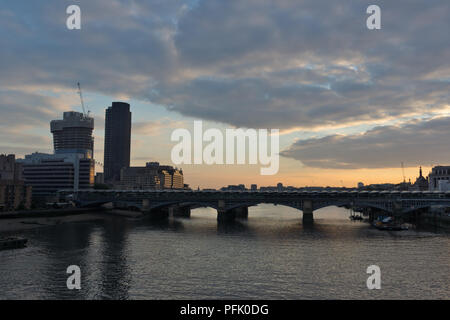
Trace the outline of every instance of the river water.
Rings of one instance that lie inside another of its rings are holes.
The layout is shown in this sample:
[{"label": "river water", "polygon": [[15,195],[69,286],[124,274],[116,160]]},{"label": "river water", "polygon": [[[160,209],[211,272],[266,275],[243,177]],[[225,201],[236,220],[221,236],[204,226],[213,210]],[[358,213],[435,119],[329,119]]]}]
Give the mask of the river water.
[{"label": "river water", "polygon": [[[394,232],[374,230],[366,223],[349,221],[347,210],[331,207],[315,212],[315,223],[311,228],[301,224],[301,212],[283,206],[261,205],[249,209],[249,220],[218,226],[215,212],[209,209],[195,209],[190,219],[170,219],[165,222],[156,223],[148,219],[133,219],[118,217],[106,217],[97,221],[67,223],[24,231],[16,234],[29,238],[28,248],[0,252],[0,299],[380,299],[450,299],[450,238],[448,234],[410,230]],[[68,290],[66,286],[68,265],[78,265],[81,270],[81,290]],[[378,265],[381,271],[381,290],[367,290],[366,280],[370,276],[366,272],[369,265]]]}]

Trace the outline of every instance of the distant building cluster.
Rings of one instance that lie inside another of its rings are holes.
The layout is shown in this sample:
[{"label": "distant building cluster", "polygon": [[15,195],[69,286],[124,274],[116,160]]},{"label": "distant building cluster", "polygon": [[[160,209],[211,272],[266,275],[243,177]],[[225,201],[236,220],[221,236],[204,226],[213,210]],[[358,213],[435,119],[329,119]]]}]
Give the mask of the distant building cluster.
[{"label": "distant building cluster", "polygon": [[[251,184],[250,189],[247,189],[244,184],[234,185],[229,185],[220,189],[222,191],[244,191],[248,190],[253,191],[265,191],[269,192],[286,191],[319,191],[342,190],[356,190],[379,191],[438,191],[443,192],[450,191],[450,166],[437,166],[433,168],[428,177],[424,177],[421,166],[419,169],[419,174],[414,183],[410,181],[396,184],[392,183],[386,183],[365,185],[363,182],[358,182],[356,188],[336,187],[321,187],[317,186],[305,187],[284,186],[281,182],[274,186],[263,186],[259,187],[255,184]],[[203,189],[206,190],[216,190],[214,189]]]},{"label": "distant building cluster", "polygon": [[[0,211],[8,211],[30,208],[33,200],[38,203],[56,201],[58,190],[80,190],[98,187],[126,190],[141,190],[186,189],[190,187],[185,183],[182,169],[150,161],[144,166],[130,166],[131,120],[130,104],[122,102],[114,102],[105,111],[104,171],[95,175],[94,144],[93,132],[95,120],[87,114],[71,111],[62,113],[64,118],[50,121],[50,130],[53,135],[53,144],[54,150],[53,154],[35,153],[25,155],[23,159],[15,159],[15,155],[0,155]],[[219,190],[226,191],[237,191],[241,190],[282,192],[280,191],[360,190],[387,190],[450,191],[450,166],[437,166],[424,178],[421,167],[414,183],[410,181],[397,184],[390,183],[365,185],[359,181],[357,188],[315,187],[302,187],[284,186],[281,182],[274,186],[259,186],[252,184],[248,190],[244,184],[226,186]]]},{"label": "distant building cluster", "polygon": [[434,166],[428,176],[429,177],[424,177],[420,166],[419,171],[419,175],[416,179],[414,183],[410,181],[397,184],[388,183],[382,184],[373,184],[365,186],[362,182],[358,183],[358,189],[369,190],[389,190],[412,191],[438,191],[443,192],[450,191],[450,166]]},{"label": "distant building cluster", "polygon": [[[303,187],[285,186],[281,183],[277,183],[277,186],[261,186],[258,188],[257,184],[251,184],[249,190],[244,184],[234,185],[229,185],[225,187],[220,188],[220,191],[249,191],[247,190],[254,191],[272,192],[293,191],[310,191],[333,190],[352,190],[355,188],[337,187],[322,187],[318,186],[312,187]],[[214,189],[202,189],[205,190],[209,190],[213,191]]]},{"label": "distant building cluster", "polygon": [[145,167],[130,167],[131,121],[130,104],[122,102],[113,102],[111,106],[106,109],[105,118],[104,172],[95,174],[94,145],[93,131],[94,127],[94,119],[87,114],[73,111],[63,112],[63,119],[51,120],[50,125],[50,131],[53,136],[53,142],[54,152],[50,154],[37,152],[25,155],[23,159],[15,159],[15,155],[0,155],[0,211],[11,211],[20,208],[29,209],[33,200],[37,205],[52,203],[57,201],[57,191],[62,190],[71,190],[75,193],[79,190],[95,188],[96,184],[108,188],[116,188],[128,190],[143,189],[178,189],[189,188],[184,183],[183,170],[154,162],[147,163]]}]

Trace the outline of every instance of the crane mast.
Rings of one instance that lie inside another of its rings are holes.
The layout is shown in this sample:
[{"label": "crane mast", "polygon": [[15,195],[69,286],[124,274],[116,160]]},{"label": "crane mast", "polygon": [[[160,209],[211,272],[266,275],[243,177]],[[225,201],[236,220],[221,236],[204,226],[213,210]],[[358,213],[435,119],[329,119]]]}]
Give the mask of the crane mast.
[{"label": "crane mast", "polygon": [[406,183],[405,173],[404,168],[404,164],[405,163],[401,162],[402,173],[403,177],[403,183]]},{"label": "crane mast", "polygon": [[80,84],[79,82],[77,83],[79,96],[80,96],[81,104],[83,111],[84,116],[87,117],[88,115],[86,114],[83,98]]}]

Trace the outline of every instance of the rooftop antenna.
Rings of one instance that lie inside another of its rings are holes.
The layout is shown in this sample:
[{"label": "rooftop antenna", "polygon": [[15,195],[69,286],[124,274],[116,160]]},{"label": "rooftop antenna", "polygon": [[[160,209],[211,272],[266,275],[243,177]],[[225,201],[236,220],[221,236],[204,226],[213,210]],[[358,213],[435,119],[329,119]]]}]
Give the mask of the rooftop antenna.
[{"label": "rooftop antenna", "polygon": [[86,113],[83,99],[83,98],[80,84],[81,83],[77,82],[79,97],[80,95],[81,104],[83,111],[83,113],[85,117],[89,116],[89,110],[87,115]]}]

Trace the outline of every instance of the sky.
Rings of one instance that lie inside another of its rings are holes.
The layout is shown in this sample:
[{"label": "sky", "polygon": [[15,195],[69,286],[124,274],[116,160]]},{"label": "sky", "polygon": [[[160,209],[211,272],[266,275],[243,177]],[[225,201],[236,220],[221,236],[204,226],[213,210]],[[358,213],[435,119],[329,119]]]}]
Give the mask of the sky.
[{"label": "sky", "polygon": [[[230,184],[286,185],[301,186],[355,186],[360,181],[367,183],[400,182],[404,179],[400,163],[404,162],[406,178],[414,181],[421,165],[426,175],[432,166],[450,164],[450,2],[446,0],[349,1],[285,0],[154,0],[12,1],[0,0],[0,153],[14,153],[19,157],[34,152],[52,152],[52,137],[49,130],[49,120],[62,118],[63,111],[82,111],[76,85],[81,83],[86,104],[95,120],[95,159],[103,163],[104,112],[113,100],[131,103],[132,129],[131,165],[142,165],[151,160],[171,165],[171,150],[176,143],[170,140],[171,133],[178,128],[192,129],[194,120],[202,120],[207,128],[280,129],[280,166],[277,175],[260,176],[260,165],[182,165],[186,182],[192,187],[215,188]],[[381,30],[370,30],[366,27],[367,7],[373,3],[381,7]],[[74,3],[81,8],[81,30],[68,30],[66,8]],[[95,170],[103,171],[100,163]]]}]

